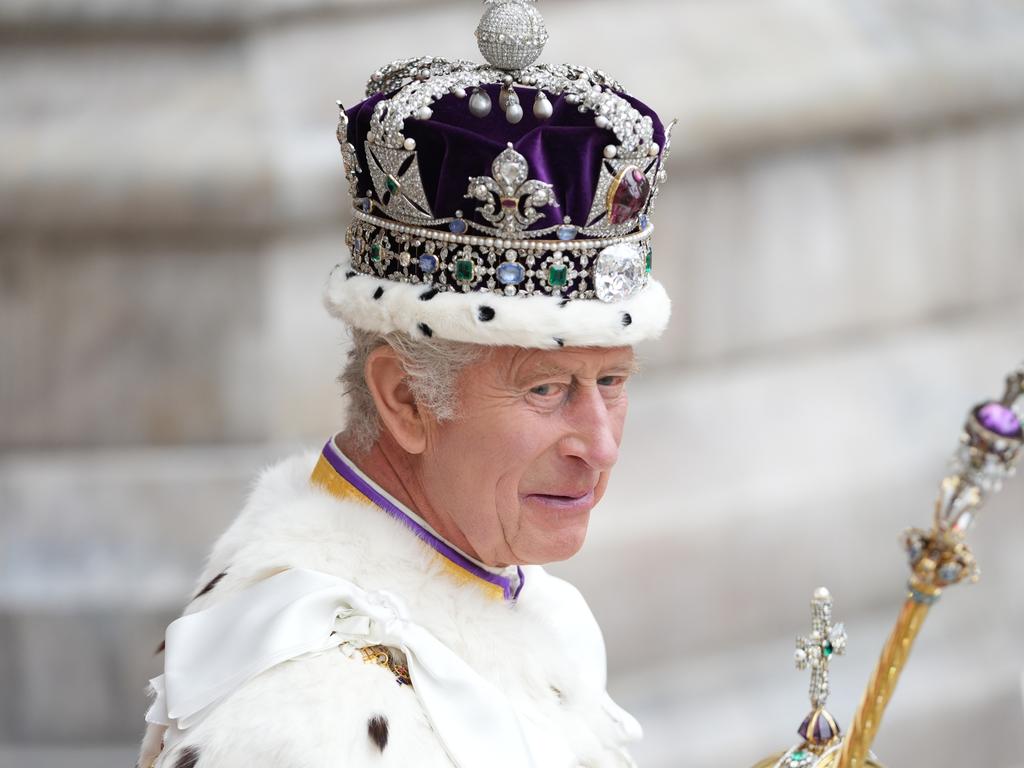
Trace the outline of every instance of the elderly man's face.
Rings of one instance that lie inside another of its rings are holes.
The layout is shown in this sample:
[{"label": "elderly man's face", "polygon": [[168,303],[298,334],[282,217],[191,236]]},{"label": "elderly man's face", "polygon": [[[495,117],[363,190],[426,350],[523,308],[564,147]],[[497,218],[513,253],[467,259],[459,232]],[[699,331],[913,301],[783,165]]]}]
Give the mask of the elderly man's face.
[{"label": "elderly man's face", "polygon": [[553,351],[508,348],[496,348],[482,361],[465,369],[459,380],[460,416],[454,421],[430,424],[426,449],[420,458],[420,480],[433,508],[464,536],[472,552],[487,564],[544,563],[566,559],[578,551],[584,540],[592,507],[601,499],[617,456],[627,409],[625,383],[635,366],[632,348],[569,348]]}]

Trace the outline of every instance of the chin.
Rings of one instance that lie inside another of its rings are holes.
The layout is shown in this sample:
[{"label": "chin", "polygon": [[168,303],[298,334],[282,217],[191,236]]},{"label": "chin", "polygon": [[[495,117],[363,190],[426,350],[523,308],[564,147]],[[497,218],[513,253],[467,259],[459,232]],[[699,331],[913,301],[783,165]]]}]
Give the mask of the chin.
[{"label": "chin", "polygon": [[532,556],[524,562],[540,565],[567,560],[580,551],[586,538],[587,526],[583,525],[579,530],[567,531],[563,530],[556,534],[549,534],[547,538],[540,540],[533,549]]}]

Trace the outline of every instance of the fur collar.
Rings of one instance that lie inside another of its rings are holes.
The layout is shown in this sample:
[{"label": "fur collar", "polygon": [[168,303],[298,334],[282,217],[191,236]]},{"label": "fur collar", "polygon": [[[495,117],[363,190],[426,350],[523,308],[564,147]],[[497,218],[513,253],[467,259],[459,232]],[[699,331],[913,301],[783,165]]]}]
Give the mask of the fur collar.
[{"label": "fur collar", "polygon": [[[343,577],[368,590],[387,590],[401,597],[413,618],[509,696],[515,705],[576,756],[578,763],[597,767],[630,765],[621,744],[639,735],[634,721],[607,698],[604,645],[597,624],[577,589],[534,566],[524,567],[525,585],[515,603],[499,600],[471,580],[456,579],[437,553],[377,507],[332,496],[309,480],[318,456],[311,453],[286,460],[263,474],[243,511],[216,544],[200,581],[200,593],[185,612],[200,610],[285,568],[302,567]],[[266,672],[232,695],[182,743],[201,751],[233,754],[231,731],[250,733],[259,719],[283,714],[276,702],[295,699],[295,676],[303,679],[318,703],[301,705],[314,723],[324,716],[336,723],[330,737],[291,736],[288,743],[310,759],[322,751],[343,749],[338,743],[366,745],[368,719],[353,714],[351,733],[339,726],[338,715],[373,698],[381,702],[376,713],[391,722],[391,746],[378,752],[396,761],[405,749],[412,762],[356,762],[352,765],[435,765],[426,756],[434,749],[437,765],[448,765],[435,738],[431,747],[410,736],[417,727],[429,730],[411,692],[400,688],[380,669],[358,660],[300,660]],[[346,673],[345,684],[317,692],[318,679]],[[299,667],[328,664],[329,673],[313,677]],[[364,694],[350,702],[354,690]]]}]

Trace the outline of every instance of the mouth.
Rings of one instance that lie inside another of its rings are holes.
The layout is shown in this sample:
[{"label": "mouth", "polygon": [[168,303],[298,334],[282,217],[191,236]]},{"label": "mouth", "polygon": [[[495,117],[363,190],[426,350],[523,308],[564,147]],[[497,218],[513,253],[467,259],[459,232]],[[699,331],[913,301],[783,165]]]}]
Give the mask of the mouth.
[{"label": "mouth", "polygon": [[565,512],[582,511],[589,511],[595,503],[595,495],[594,489],[570,491],[559,494],[537,493],[525,494],[524,500],[552,509]]}]

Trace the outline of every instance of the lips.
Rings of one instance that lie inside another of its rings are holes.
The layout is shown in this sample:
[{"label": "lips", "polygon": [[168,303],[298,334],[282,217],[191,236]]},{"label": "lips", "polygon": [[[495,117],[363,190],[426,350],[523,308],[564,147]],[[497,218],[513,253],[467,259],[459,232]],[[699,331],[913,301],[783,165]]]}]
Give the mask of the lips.
[{"label": "lips", "polygon": [[524,496],[525,500],[553,509],[564,511],[583,511],[588,510],[593,506],[595,499],[594,488],[580,490],[558,489],[558,493],[531,493]]}]

